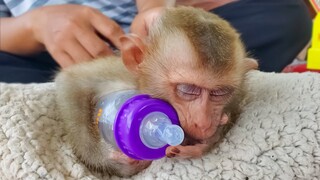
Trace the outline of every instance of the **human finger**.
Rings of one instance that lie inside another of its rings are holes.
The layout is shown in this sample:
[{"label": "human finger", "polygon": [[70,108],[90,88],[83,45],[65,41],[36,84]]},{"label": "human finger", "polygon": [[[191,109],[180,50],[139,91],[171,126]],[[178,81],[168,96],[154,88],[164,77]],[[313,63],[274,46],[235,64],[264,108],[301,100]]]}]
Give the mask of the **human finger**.
[{"label": "human finger", "polygon": [[101,57],[99,56],[104,56],[113,54],[112,50],[110,48],[107,44],[106,42],[105,42],[100,38],[98,36],[94,31],[87,28],[83,28],[85,29],[79,29],[76,33],[75,31],[75,35],[77,39],[85,50],[89,53],[91,57],[96,58]]},{"label": "human finger", "polygon": [[97,31],[100,34],[108,40],[115,46],[118,48],[121,48],[120,37],[124,35],[124,32],[120,26],[114,21],[108,18],[98,11],[99,12],[95,11],[96,12],[92,13],[92,22],[91,20],[92,25]]},{"label": "human finger", "polygon": [[158,8],[153,8],[141,13],[136,16],[131,25],[130,30],[133,33],[143,37],[143,36],[147,36],[149,31],[149,27],[153,24],[155,20],[159,18],[159,16],[163,13],[164,9],[163,7],[156,7]]},{"label": "human finger", "polygon": [[55,60],[62,68],[66,68],[74,64],[75,64],[72,59],[70,55],[67,54],[69,53],[64,52],[61,52],[57,53],[51,54],[52,56]]},{"label": "human finger", "polygon": [[77,63],[81,62],[88,61],[94,58],[88,50],[84,47],[83,46],[76,38],[75,40],[66,42],[65,46],[65,50],[69,55],[72,59],[73,62]]}]

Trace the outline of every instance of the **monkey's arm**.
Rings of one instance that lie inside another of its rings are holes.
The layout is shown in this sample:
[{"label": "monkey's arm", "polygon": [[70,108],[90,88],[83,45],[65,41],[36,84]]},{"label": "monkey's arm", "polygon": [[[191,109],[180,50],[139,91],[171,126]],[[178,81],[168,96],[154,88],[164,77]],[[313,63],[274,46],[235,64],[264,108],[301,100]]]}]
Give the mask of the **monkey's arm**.
[{"label": "monkey's arm", "polygon": [[[64,70],[58,74],[55,80],[57,91],[57,96],[56,101],[62,119],[67,133],[66,137],[68,142],[72,145],[76,155],[85,161],[88,161],[91,157],[92,161],[88,163],[94,164],[94,162],[100,163],[99,157],[105,152],[101,152],[102,146],[100,142],[100,137],[96,126],[93,120],[93,99],[96,94],[101,80],[99,81],[98,77],[105,66],[103,62],[95,62],[80,64]],[[101,66],[97,66],[98,63]],[[92,150],[88,149],[92,148]]]},{"label": "monkey's arm", "polygon": [[150,165],[151,161],[139,161],[131,159],[116,149],[110,144],[105,142],[101,137],[99,133],[97,124],[94,120],[93,115],[96,98],[100,97],[104,93],[110,92],[122,89],[135,88],[135,82],[131,75],[124,71],[121,64],[121,60],[117,59],[108,61],[101,59],[82,64],[76,65],[59,73],[56,79],[57,97],[56,102],[60,111],[60,114],[64,124],[64,127],[67,133],[66,136],[67,143],[71,145],[76,155],[88,166],[93,169],[107,173],[122,176],[130,176],[142,170]]}]

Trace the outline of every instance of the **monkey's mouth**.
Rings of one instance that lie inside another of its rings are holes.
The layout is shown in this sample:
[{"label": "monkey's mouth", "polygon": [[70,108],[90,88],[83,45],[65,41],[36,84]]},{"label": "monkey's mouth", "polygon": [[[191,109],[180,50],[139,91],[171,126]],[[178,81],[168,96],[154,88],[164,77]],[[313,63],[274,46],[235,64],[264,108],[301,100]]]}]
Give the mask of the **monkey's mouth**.
[{"label": "monkey's mouth", "polygon": [[206,140],[202,140],[196,139],[188,135],[187,134],[184,140],[181,145],[184,146],[190,145],[201,144],[205,142],[206,142]]},{"label": "monkey's mouth", "polygon": [[212,126],[205,130],[201,130],[194,128],[188,129],[184,129],[186,136],[195,141],[201,141],[209,139],[213,136],[215,135],[217,128],[217,127]]}]

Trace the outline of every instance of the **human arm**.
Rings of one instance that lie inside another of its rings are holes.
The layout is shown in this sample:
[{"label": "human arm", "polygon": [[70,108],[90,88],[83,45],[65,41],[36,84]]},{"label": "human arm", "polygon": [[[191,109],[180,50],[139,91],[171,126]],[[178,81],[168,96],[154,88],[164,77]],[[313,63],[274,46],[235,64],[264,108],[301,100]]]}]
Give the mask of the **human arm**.
[{"label": "human arm", "polygon": [[0,50],[3,51],[9,52],[15,54],[26,55],[38,52],[44,50],[44,46],[39,42],[36,40],[33,34],[30,22],[29,21],[25,21],[24,18],[18,17],[7,17],[3,18],[0,18]]},{"label": "human arm", "polygon": [[216,8],[220,7],[229,3],[235,2],[236,1],[240,1],[238,0],[205,0],[199,1],[181,0],[177,0],[176,4],[179,5],[186,6],[190,6],[203,9],[207,11],[209,11]]},{"label": "human arm", "polygon": [[174,6],[175,2],[175,0],[150,0],[152,1],[148,0],[136,0],[136,2],[137,8],[139,13],[149,10],[153,8],[160,7],[165,7]]}]

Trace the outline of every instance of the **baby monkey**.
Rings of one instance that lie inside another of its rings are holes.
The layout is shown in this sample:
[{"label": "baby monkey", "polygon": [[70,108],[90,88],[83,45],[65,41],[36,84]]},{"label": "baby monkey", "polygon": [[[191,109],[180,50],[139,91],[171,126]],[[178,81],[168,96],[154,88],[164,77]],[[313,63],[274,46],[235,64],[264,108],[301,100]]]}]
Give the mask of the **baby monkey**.
[{"label": "baby monkey", "polygon": [[186,139],[182,145],[167,148],[166,153],[168,157],[192,158],[199,157],[208,151],[224,135],[234,122],[240,112],[240,102],[243,98],[245,74],[250,70],[258,67],[257,62],[247,57],[238,33],[227,22],[215,15],[202,10],[189,7],[180,7],[166,9],[150,29],[148,37],[144,39],[131,34],[121,38],[121,57],[110,57],[99,59],[86,63],[76,65],[60,72],[56,78],[57,96],[57,102],[67,133],[67,140],[72,146],[76,155],[90,168],[106,173],[122,176],[130,176],[144,169],[150,165],[151,161],[140,161],[131,159],[105,142],[100,135],[93,117],[94,108],[98,99],[104,95],[115,91],[129,89],[137,89],[141,92],[168,101],[177,111],[181,125],[186,135]]}]

